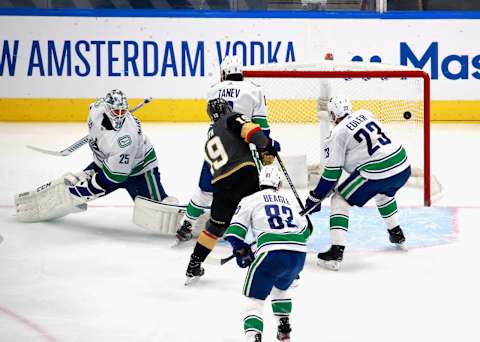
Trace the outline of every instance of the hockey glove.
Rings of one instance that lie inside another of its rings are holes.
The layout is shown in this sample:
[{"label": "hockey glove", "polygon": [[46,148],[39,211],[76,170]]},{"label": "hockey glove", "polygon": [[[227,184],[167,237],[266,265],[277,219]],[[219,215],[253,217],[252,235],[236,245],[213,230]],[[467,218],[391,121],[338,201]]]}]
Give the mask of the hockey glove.
[{"label": "hockey glove", "polygon": [[233,252],[236,258],[236,261],[239,267],[244,268],[248,267],[252,263],[254,259],[254,255],[249,245],[245,243],[244,242],[242,248],[238,249],[234,249],[234,251]]},{"label": "hockey glove", "polygon": [[309,192],[309,195],[305,203],[305,210],[300,214],[304,214],[308,212],[310,214],[321,211],[321,199],[317,197],[316,196],[315,192],[313,190]]},{"label": "hockey glove", "polygon": [[254,256],[252,251],[250,245],[247,244],[242,240],[235,236],[231,235],[228,235],[223,238],[230,243],[233,249],[233,255],[235,255],[237,263],[239,267],[244,268],[248,267],[254,260]]},{"label": "hockey glove", "polygon": [[69,191],[72,195],[80,198],[85,200],[85,202],[90,201],[97,198],[102,196],[106,193],[104,189],[98,184],[97,179],[98,174],[96,173],[91,177],[86,179],[82,179],[73,185],[68,186]]},{"label": "hockey glove", "polygon": [[272,148],[275,152],[275,154],[281,151],[281,146],[279,142],[271,138],[270,137],[271,141],[271,146]]}]

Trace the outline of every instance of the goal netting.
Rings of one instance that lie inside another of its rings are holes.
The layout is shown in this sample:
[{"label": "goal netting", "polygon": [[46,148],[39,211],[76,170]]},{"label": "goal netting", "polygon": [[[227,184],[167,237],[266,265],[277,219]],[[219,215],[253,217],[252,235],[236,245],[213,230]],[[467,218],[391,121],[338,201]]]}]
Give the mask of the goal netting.
[{"label": "goal netting", "polygon": [[272,136],[282,142],[283,155],[304,156],[308,167],[309,184],[314,184],[320,176],[323,168],[323,141],[328,135],[330,124],[326,110],[326,103],[331,96],[344,95],[352,100],[353,110],[368,109],[383,122],[392,138],[400,142],[406,148],[413,170],[412,185],[423,189],[424,205],[430,205],[432,193],[440,191],[439,184],[433,184],[430,168],[430,88],[429,75],[420,70],[415,70],[375,63],[348,63],[342,64],[332,61],[326,61],[314,65],[297,65],[293,64],[265,66],[255,70],[248,70],[243,73],[247,79],[262,86],[267,99],[268,119],[272,129]]}]

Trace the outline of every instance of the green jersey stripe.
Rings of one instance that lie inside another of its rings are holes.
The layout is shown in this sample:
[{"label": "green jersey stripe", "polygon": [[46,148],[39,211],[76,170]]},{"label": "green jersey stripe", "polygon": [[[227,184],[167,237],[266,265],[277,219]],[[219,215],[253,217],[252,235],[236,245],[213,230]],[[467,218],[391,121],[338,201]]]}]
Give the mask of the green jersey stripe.
[{"label": "green jersey stripe", "polygon": [[375,173],[380,173],[388,170],[398,166],[404,163],[407,159],[406,150],[401,146],[399,149],[390,155],[380,160],[370,162],[363,165],[359,167],[359,169],[366,172]]},{"label": "green jersey stripe", "polygon": [[132,169],[131,174],[135,174],[140,172],[141,171],[147,166],[153,162],[157,159],[156,156],[155,150],[152,148],[145,154],[143,161],[138,164]]},{"label": "green jersey stripe", "polygon": [[247,229],[244,227],[238,224],[233,224],[229,226],[225,234],[225,236],[233,235],[242,239],[245,239],[247,233]]},{"label": "green jersey stripe", "polygon": [[257,239],[257,243],[258,249],[265,244],[274,243],[296,243],[305,244],[310,234],[309,230],[304,228],[301,232],[297,233],[270,233],[266,232],[259,235]]},{"label": "green jersey stripe", "polygon": [[340,178],[342,173],[342,169],[340,167],[336,168],[325,167],[321,177],[329,181],[336,181]]},{"label": "green jersey stripe", "polygon": [[263,117],[257,116],[259,117],[252,117],[252,122],[259,125],[262,129],[269,129],[269,125],[267,120],[266,117],[261,116]]},{"label": "green jersey stripe", "polygon": [[125,174],[115,173],[110,170],[106,164],[103,164],[102,169],[106,177],[111,181],[117,183],[122,183],[128,179],[128,175]]}]

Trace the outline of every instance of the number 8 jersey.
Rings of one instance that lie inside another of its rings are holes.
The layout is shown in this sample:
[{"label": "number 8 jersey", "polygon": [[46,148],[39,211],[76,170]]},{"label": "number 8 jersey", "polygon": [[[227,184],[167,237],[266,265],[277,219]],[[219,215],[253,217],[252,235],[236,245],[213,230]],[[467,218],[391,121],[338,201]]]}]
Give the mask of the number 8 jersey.
[{"label": "number 8 jersey", "polygon": [[351,173],[358,169],[361,176],[367,179],[384,179],[399,173],[410,166],[405,149],[399,144],[392,141],[384,132],[383,126],[375,116],[370,112],[366,110],[358,110],[349,115],[334,127],[325,142],[325,167],[321,178],[332,181],[337,180],[340,176],[342,168]]},{"label": "number 8 jersey", "polygon": [[239,204],[236,211],[224,236],[232,235],[244,241],[249,229],[257,242],[257,247],[256,254],[274,250],[289,250],[303,252],[307,252],[307,240],[311,233],[307,227],[308,225],[306,219],[298,214],[300,209],[294,197],[285,191],[278,191],[271,189],[266,189],[243,198]]}]

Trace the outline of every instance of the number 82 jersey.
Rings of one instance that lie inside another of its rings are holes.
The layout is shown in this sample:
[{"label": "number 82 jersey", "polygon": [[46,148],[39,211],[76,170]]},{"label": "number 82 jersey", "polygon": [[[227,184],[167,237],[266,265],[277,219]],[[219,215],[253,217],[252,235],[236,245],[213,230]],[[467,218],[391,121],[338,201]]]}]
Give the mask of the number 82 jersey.
[{"label": "number 82 jersey", "polygon": [[301,252],[307,252],[307,240],[311,233],[306,219],[298,214],[300,208],[291,194],[284,191],[278,191],[271,189],[266,189],[243,198],[239,205],[224,236],[230,235],[245,241],[249,229],[256,240],[257,247],[256,254],[274,250],[289,250]]}]

